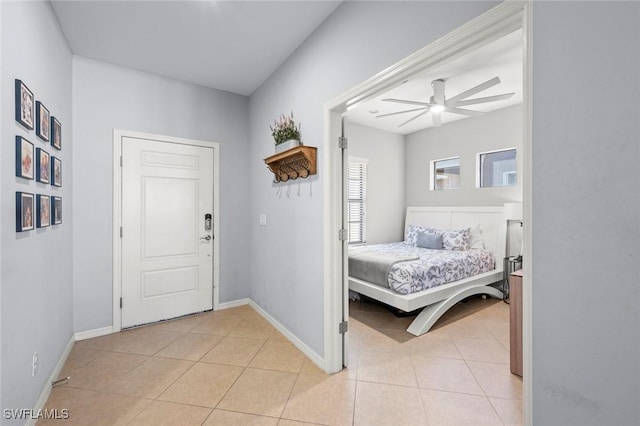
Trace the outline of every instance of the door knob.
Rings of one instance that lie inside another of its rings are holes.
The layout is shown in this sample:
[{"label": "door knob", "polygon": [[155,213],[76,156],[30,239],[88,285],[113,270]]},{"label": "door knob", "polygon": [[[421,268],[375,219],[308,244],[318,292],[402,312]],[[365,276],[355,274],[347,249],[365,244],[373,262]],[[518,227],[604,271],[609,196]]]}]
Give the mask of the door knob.
[{"label": "door knob", "polygon": [[208,236],[202,237],[201,236],[200,240],[204,240],[209,241],[212,239],[211,235],[206,235]]}]

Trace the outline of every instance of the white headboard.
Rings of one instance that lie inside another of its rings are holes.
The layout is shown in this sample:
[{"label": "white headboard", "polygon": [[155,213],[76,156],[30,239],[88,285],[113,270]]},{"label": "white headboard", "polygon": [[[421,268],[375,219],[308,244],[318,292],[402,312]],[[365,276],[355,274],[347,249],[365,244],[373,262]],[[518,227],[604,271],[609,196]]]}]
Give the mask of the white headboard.
[{"label": "white headboard", "polygon": [[479,225],[481,230],[485,248],[493,253],[496,259],[496,269],[501,271],[506,251],[506,221],[504,217],[503,207],[407,207],[405,223],[405,239],[408,225],[429,226],[440,229],[457,229]]}]

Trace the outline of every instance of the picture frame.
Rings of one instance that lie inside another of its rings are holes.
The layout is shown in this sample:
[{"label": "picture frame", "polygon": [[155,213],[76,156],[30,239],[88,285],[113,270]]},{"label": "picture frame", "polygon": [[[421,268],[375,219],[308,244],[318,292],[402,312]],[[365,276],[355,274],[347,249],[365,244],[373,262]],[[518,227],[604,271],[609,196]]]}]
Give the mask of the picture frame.
[{"label": "picture frame", "polygon": [[49,227],[51,223],[51,199],[48,195],[36,194],[36,227],[39,228]]},{"label": "picture frame", "polygon": [[51,225],[58,225],[62,223],[62,198],[55,196],[51,196],[51,202],[50,200],[51,206]]},{"label": "picture frame", "polygon": [[34,229],[34,194],[23,192],[16,192],[16,232],[22,232],[29,231]]},{"label": "picture frame", "polygon": [[51,133],[51,146],[58,150],[62,149],[61,126],[61,124],[57,118],[52,116],[51,119],[51,123],[50,127]]},{"label": "picture frame", "polygon": [[50,182],[52,186],[61,187],[62,185],[62,162],[59,157],[50,156],[51,161]]},{"label": "picture frame", "polygon": [[50,137],[50,116],[49,111],[42,102],[36,100],[36,135],[44,141],[49,143]]},{"label": "picture frame", "polygon": [[43,183],[50,183],[50,156],[45,150],[40,148],[36,148],[36,181]]},{"label": "picture frame", "polygon": [[30,130],[34,129],[34,96],[32,91],[19,79],[15,79],[15,117],[16,121],[26,128]]},{"label": "picture frame", "polygon": [[33,180],[34,176],[35,161],[34,158],[34,144],[20,136],[16,136],[16,176],[26,179]]}]

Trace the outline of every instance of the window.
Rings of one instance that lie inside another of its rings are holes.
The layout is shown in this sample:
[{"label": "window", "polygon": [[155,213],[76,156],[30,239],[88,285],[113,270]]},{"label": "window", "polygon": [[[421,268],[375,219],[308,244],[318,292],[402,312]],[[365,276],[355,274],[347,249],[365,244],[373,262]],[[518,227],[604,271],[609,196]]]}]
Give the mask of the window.
[{"label": "window", "polygon": [[486,187],[509,186],[517,184],[516,159],[516,149],[503,150],[479,154],[479,187]]},{"label": "window", "polygon": [[455,189],[460,187],[460,161],[459,157],[449,159],[437,160],[431,162],[431,190],[436,190]]},{"label": "window", "polygon": [[366,212],[367,190],[367,160],[350,157],[348,171],[348,227],[349,243],[366,243]]}]

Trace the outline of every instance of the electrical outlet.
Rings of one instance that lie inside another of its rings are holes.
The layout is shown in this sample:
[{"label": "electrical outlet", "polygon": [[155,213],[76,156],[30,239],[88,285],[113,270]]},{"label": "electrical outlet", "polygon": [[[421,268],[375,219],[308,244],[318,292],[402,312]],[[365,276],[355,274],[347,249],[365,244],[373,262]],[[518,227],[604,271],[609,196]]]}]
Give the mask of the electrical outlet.
[{"label": "electrical outlet", "polygon": [[37,351],[35,352],[34,352],[32,360],[32,377],[35,377],[38,367],[38,351]]}]

